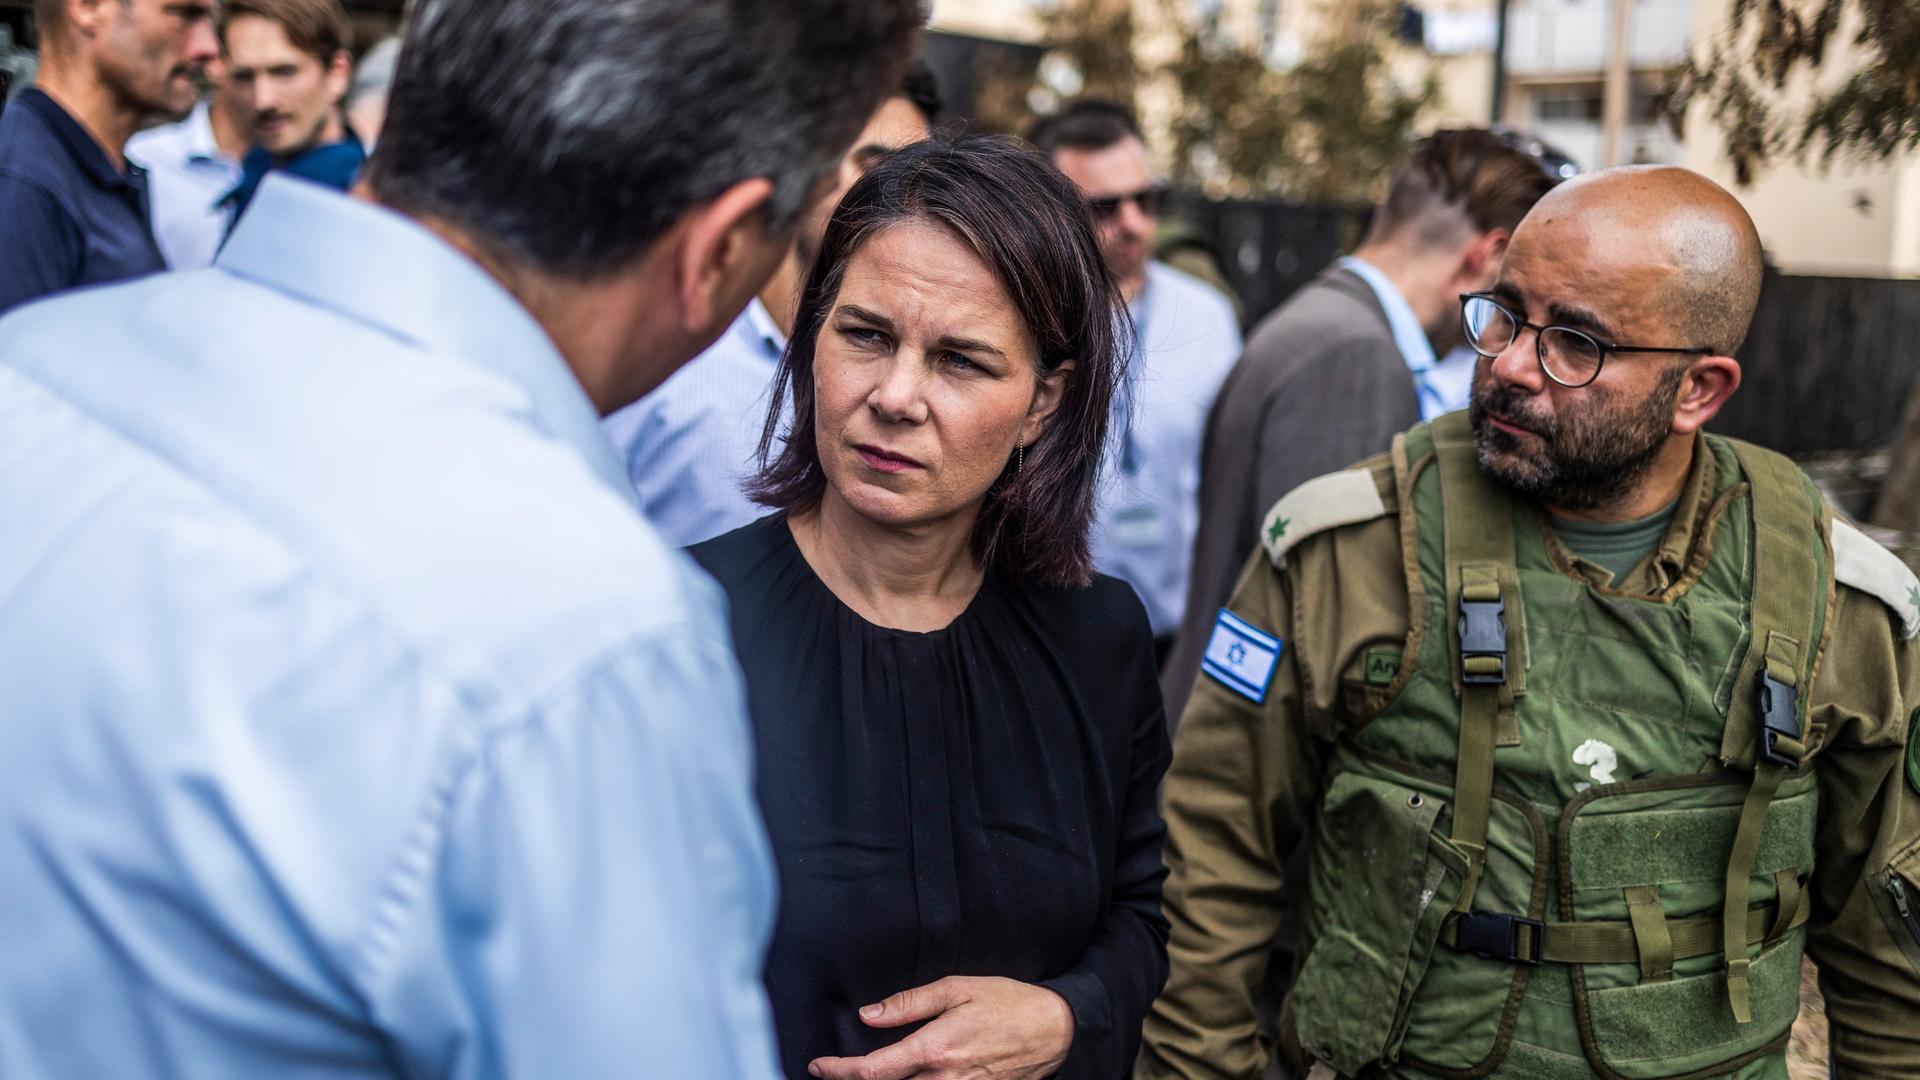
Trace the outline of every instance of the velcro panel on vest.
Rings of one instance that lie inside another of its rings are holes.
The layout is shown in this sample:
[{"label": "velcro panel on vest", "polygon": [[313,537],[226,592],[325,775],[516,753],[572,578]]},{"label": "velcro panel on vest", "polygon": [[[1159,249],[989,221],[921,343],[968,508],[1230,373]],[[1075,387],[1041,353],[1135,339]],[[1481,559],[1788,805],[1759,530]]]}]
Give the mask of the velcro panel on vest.
[{"label": "velcro panel on vest", "polygon": [[[1560,825],[1566,875],[1561,884],[1562,916],[1576,921],[1546,927],[1557,957],[1580,956],[1574,971],[1576,1014],[1588,1029],[1601,1071],[1635,1080],[1730,1071],[1738,1059],[1763,1052],[1786,1033],[1797,1010],[1797,975],[1809,905],[1800,882],[1813,865],[1819,790],[1810,771],[1785,773],[1778,797],[1771,800],[1751,856],[1755,904],[1740,910],[1730,928],[1724,920],[1724,858],[1735,840],[1752,785],[1708,775],[1677,778],[1654,787],[1591,795],[1570,803]],[[1660,975],[1657,951],[1642,953],[1635,923],[1634,889],[1657,888],[1672,972]],[[1730,930],[1742,960],[1755,946],[1765,946],[1744,968],[1750,1020],[1743,1023],[1729,1006],[1725,954]]]},{"label": "velcro panel on vest", "polygon": [[1873,596],[1882,601],[1900,621],[1902,637],[1910,640],[1920,634],[1920,580],[1899,558],[1848,522],[1835,517],[1832,523],[1831,540],[1833,549],[1835,577],[1842,583]]},{"label": "velcro panel on vest", "polygon": [[[1717,909],[1713,894],[1721,875],[1713,855],[1730,850],[1738,822],[1735,796],[1743,791],[1738,785],[1723,785],[1718,806],[1676,804],[1673,800],[1645,795],[1643,808],[1625,796],[1614,796],[1592,809],[1607,811],[1622,805],[1634,808],[1629,812],[1579,813],[1568,828],[1568,887],[1584,918],[1618,918],[1621,913],[1586,906],[1631,885],[1693,883],[1700,891],[1686,913],[1707,913]],[[1774,805],[1755,854],[1753,872],[1765,876],[1805,866],[1812,856],[1808,839],[1815,829],[1815,798],[1782,796]],[[1665,903],[1673,908],[1674,894],[1669,890]]]},{"label": "velcro panel on vest", "polygon": [[1300,541],[1317,533],[1386,516],[1388,512],[1370,469],[1363,468],[1331,473],[1306,482],[1284,496],[1274,504],[1264,519],[1260,539],[1274,566],[1282,566],[1288,551]]},{"label": "velcro panel on vest", "polygon": [[1733,1071],[1733,1062],[1773,1053],[1786,1038],[1799,1008],[1798,992],[1802,952],[1797,948],[1776,948],[1762,954],[1749,971],[1755,1005],[1752,1023],[1738,1025],[1725,1007],[1725,991],[1719,976],[1681,977],[1635,986],[1595,991],[1587,997],[1594,1048],[1612,1074],[1631,1080],[1646,1080],[1693,1075],[1724,1075]]}]

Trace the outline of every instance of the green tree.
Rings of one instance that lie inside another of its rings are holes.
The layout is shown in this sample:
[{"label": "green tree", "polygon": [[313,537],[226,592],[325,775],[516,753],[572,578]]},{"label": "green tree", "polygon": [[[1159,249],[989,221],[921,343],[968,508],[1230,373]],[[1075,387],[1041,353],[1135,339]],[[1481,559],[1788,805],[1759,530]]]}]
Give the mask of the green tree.
[{"label": "green tree", "polygon": [[975,120],[993,130],[1014,133],[1025,131],[1036,117],[1055,108],[1066,98],[1086,96],[1115,100],[1137,109],[1136,90],[1149,75],[1136,60],[1137,31],[1132,0],[1060,0],[1040,10],[1040,21],[1048,52],[1037,68],[1010,55],[982,54],[984,67],[976,70]]},{"label": "green tree", "polygon": [[1156,84],[1170,90],[1169,150],[1173,182],[1218,196],[1264,197],[1278,195],[1300,202],[1370,203],[1404,154],[1417,115],[1438,97],[1431,75],[1412,89],[1398,85],[1388,70],[1393,30],[1400,6],[1391,0],[1345,0],[1337,21],[1294,67],[1281,71],[1269,63],[1259,43],[1231,32],[1216,5],[1195,5],[1189,0],[1160,0],[1159,17],[1176,29],[1176,43],[1167,56],[1143,64],[1136,45],[1140,37],[1133,0],[1059,0],[1041,13],[1049,52],[1036,70],[979,72],[977,111],[983,124],[1000,130],[1021,131],[1033,117],[1074,96],[1104,96],[1138,108],[1140,88]]},{"label": "green tree", "polygon": [[1346,4],[1341,18],[1288,70],[1274,70],[1256,45],[1226,34],[1217,14],[1197,21],[1164,72],[1176,88],[1179,105],[1171,125],[1175,180],[1224,195],[1256,196],[1278,194],[1296,202],[1370,204],[1405,153],[1415,119],[1438,98],[1437,85],[1430,73],[1416,87],[1401,87],[1392,76],[1388,57],[1399,4],[1378,0]]},{"label": "green tree", "polygon": [[[1690,106],[1699,103],[1726,138],[1726,154],[1741,185],[1773,161],[1818,159],[1824,166],[1839,158],[1877,161],[1920,144],[1920,69],[1913,60],[1920,52],[1920,5],[1910,0],[1733,0],[1731,24],[1735,29],[1694,56],[1679,74],[1667,98],[1667,111],[1678,129]],[[1858,64],[1806,95],[1788,95],[1789,83],[1816,82],[1836,53],[1844,51]]]}]

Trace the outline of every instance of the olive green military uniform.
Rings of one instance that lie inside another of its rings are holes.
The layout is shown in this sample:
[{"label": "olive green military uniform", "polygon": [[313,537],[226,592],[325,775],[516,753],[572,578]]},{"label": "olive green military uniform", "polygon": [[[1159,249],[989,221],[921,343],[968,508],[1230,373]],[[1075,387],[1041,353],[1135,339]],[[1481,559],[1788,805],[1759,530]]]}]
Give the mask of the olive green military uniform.
[{"label": "olive green military uniform", "polygon": [[[1402,435],[1391,454],[1308,484],[1278,503],[1208,648],[1208,662],[1181,724],[1165,794],[1172,975],[1146,1026],[1141,1077],[1259,1077],[1275,1050],[1322,1076],[1589,1078],[1782,1077],[1803,950],[1821,966],[1839,1076],[1920,1078],[1920,757],[1913,717],[1920,704],[1920,584],[1884,550],[1829,514],[1800,472],[1775,454],[1704,436],[1664,540],[1620,581],[1565,549],[1538,507],[1507,497],[1478,470],[1463,415]],[[1258,1033],[1255,1001],[1288,900],[1306,937],[1278,1049]],[[1307,896],[1282,898],[1285,856],[1307,842]]]}]

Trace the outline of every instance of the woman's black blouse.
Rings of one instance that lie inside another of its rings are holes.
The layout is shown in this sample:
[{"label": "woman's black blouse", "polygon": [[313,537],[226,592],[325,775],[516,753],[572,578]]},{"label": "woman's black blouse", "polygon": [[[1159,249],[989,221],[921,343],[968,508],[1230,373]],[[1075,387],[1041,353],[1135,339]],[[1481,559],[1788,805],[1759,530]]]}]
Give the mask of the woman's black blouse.
[{"label": "woman's black blouse", "polygon": [[1077,1031],[1061,1077],[1112,1079],[1129,1075],[1147,1008],[1165,980],[1167,924],[1161,912],[1163,823],[1155,799],[1170,753],[1146,616],[1128,585],[1104,576],[1085,589],[1023,588],[990,574],[965,612],[942,631],[915,633],[876,627],[841,603],[806,563],[783,520],[772,516],[689,550],[725,588],[755,731],[757,790],[777,862],[782,897],[765,973],[785,1071],[799,1079],[816,1056],[859,1056],[898,1041],[915,1029],[869,1029],[857,1017],[858,1007],[950,975],[1001,976],[1051,987],[1071,1005]]}]

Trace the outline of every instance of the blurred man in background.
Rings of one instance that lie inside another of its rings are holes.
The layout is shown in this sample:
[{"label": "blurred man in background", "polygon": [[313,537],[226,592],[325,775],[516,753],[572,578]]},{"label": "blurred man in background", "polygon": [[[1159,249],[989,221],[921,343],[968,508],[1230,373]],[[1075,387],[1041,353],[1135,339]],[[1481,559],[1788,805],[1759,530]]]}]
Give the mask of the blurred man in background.
[{"label": "blurred man in background", "polygon": [[794,322],[794,307],[832,212],[844,194],[875,160],[890,150],[926,138],[939,117],[941,103],[931,70],[916,60],[893,95],[883,101],[837,166],[833,188],[805,212],[794,240],[765,286],[715,344],[651,395],[606,419],[606,430],[622,456],[650,520],[677,546],[689,546],[747,524],[769,512],[744,495],[742,481],[757,472],[752,466],[766,422],[775,370]]},{"label": "blurred man in background", "polygon": [[1559,178],[1538,161],[1488,130],[1443,130],[1423,140],[1395,175],[1360,248],[1305,286],[1256,328],[1208,420],[1198,534],[1192,550],[1193,584],[1165,684],[1168,717],[1178,717],[1197,674],[1216,612],[1227,600],[1264,512],[1294,486],[1387,449],[1394,435],[1422,419],[1460,407],[1433,378],[1437,360],[1462,343],[1458,296],[1493,282],[1514,227]]},{"label": "blurred man in background", "polygon": [[170,269],[200,269],[211,264],[228,229],[229,215],[221,200],[241,181],[241,160],[251,144],[247,106],[227,76],[224,64],[216,60],[206,68],[206,80],[213,88],[184,120],[137,133],[127,144],[127,158],[147,170],[154,235]]},{"label": "blurred man in background", "polygon": [[0,757],[0,1077],[159,1077],[770,1078],[778,1071],[761,977],[775,891],[754,795],[743,693],[718,590],[646,522],[597,423],[709,345],[768,277],[862,121],[897,83],[924,15],[915,0],[418,0],[378,155],[358,199],[270,175],[209,273],[165,275],[54,300],[0,318],[0,669],[6,706]]},{"label": "blurred man in background", "polygon": [[1130,581],[1146,607],[1163,661],[1184,609],[1191,552],[1198,521],[1200,450],[1207,412],[1240,351],[1241,338],[1231,305],[1218,291],[1186,273],[1152,259],[1166,190],[1155,178],[1138,127],[1130,111],[1112,102],[1087,100],[1039,122],[1028,136],[1086,194],[1109,271],[1127,303],[1134,326],[1134,355],[1122,408],[1132,411],[1117,418],[1117,457],[1104,476],[1093,542],[1098,570]]},{"label": "blurred man in background", "polygon": [[117,281],[165,269],[165,260],[152,234],[145,171],[123,157],[128,138],[156,119],[177,120],[194,105],[201,71],[218,55],[213,28],[214,0],[37,0],[34,8],[42,43],[37,82],[0,113],[0,313],[35,298],[77,286]]},{"label": "blurred man in background", "polygon": [[361,141],[346,125],[340,108],[352,75],[351,26],[339,0],[225,0],[220,34],[232,83],[250,110],[249,129],[254,145],[243,161],[243,175],[226,200],[233,221],[246,211],[264,175],[275,169],[344,191],[352,185],[367,157]]}]

